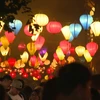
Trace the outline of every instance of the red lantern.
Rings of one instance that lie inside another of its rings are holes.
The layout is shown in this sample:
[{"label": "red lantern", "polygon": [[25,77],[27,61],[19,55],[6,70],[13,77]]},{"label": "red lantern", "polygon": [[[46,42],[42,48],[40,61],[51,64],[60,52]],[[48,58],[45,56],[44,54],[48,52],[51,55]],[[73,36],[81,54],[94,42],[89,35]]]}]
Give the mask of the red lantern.
[{"label": "red lantern", "polygon": [[3,68],[0,68],[0,73],[3,72]]},{"label": "red lantern", "polygon": [[52,79],[54,77],[51,73],[51,75],[49,75],[49,79]]},{"label": "red lantern", "polygon": [[16,59],[14,58],[8,58],[8,62],[10,67],[14,67],[14,65],[16,61]]},{"label": "red lantern", "polygon": [[54,53],[53,56],[56,61],[59,62],[59,59],[56,53]]},{"label": "red lantern", "polygon": [[39,73],[36,77],[37,79],[41,79],[41,75]]},{"label": "red lantern", "polygon": [[74,55],[75,53],[75,48],[73,47],[71,47],[70,50],[71,55]]},{"label": "red lantern", "polygon": [[48,32],[54,34],[56,34],[60,32],[62,27],[61,23],[56,21],[52,21],[48,23],[46,27]]},{"label": "red lantern", "polygon": [[13,70],[10,74],[10,75],[12,78],[16,78],[16,74]]},{"label": "red lantern", "polygon": [[47,70],[47,74],[52,74],[54,72],[53,68],[49,67]]},{"label": "red lantern", "polygon": [[42,47],[45,41],[45,38],[41,36],[39,36],[35,42],[35,46],[37,50],[40,50]]},{"label": "red lantern", "polygon": [[18,46],[18,50],[21,51],[25,51],[26,49],[26,44],[24,43],[20,43]]},{"label": "red lantern", "polygon": [[28,73],[25,72],[21,75],[25,78],[27,78],[28,77]]},{"label": "red lantern", "polygon": [[91,56],[94,56],[96,52],[98,49],[98,44],[94,42],[89,42],[86,46],[86,47],[89,52]]},{"label": "red lantern", "polygon": [[30,58],[31,66],[35,66],[36,60],[37,60],[36,56],[31,56]]},{"label": "red lantern", "polygon": [[68,51],[69,51],[71,47],[71,43],[65,40],[64,40],[60,42],[60,45],[59,45],[65,55]]},{"label": "red lantern", "polygon": [[15,37],[14,32],[10,32],[6,31],[5,34],[6,38],[8,39],[9,43],[12,43],[14,41]]},{"label": "red lantern", "polygon": [[36,77],[39,73],[37,70],[33,70],[32,72],[32,76]]},{"label": "red lantern", "polygon": [[24,28],[24,32],[27,36],[31,36],[34,35],[29,32],[29,25],[26,25]]}]

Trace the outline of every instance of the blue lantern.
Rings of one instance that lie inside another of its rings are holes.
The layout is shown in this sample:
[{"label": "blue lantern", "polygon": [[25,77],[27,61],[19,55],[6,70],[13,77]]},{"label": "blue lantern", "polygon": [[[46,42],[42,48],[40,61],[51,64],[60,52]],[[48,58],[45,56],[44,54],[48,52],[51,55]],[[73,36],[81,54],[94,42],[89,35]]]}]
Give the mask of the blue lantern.
[{"label": "blue lantern", "polygon": [[16,36],[20,30],[22,26],[22,22],[19,20],[13,20],[13,24],[12,22],[9,22],[9,26],[13,31],[15,34]]},{"label": "blue lantern", "polygon": [[72,34],[71,35],[68,41],[71,42],[74,38]]},{"label": "blue lantern", "polygon": [[72,33],[73,37],[77,37],[81,31],[82,30],[82,26],[79,24],[70,24],[69,28],[71,33]]},{"label": "blue lantern", "polygon": [[87,14],[83,14],[85,15],[81,15],[79,21],[80,19],[80,22],[85,30],[89,30],[88,29],[93,21],[93,17]]}]

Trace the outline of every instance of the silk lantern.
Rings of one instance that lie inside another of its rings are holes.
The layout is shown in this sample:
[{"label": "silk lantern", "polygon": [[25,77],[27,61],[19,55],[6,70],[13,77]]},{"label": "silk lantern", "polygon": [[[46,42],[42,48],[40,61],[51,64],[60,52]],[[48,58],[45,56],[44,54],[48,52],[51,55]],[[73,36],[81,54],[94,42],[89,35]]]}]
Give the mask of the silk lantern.
[{"label": "silk lantern", "polygon": [[16,19],[12,21],[14,22],[12,23],[13,22],[9,22],[9,26],[13,31],[15,34],[16,36],[20,30],[22,26],[22,22],[20,20]]},{"label": "silk lantern", "polygon": [[14,65],[16,61],[16,59],[14,58],[8,58],[8,60],[7,60],[9,64],[10,67],[14,67]]},{"label": "silk lantern", "polygon": [[45,40],[45,38],[41,36],[39,36],[35,42],[35,46],[37,50],[40,50],[44,44]]},{"label": "silk lantern", "polygon": [[45,26],[49,21],[49,19],[47,15],[45,14],[35,14],[35,20],[37,24],[41,26]]},{"label": "silk lantern", "polygon": [[100,21],[96,21],[92,23],[90,27],[91,27],[91,29],[95,36],[99,36],[100,34]]},{"label": "silk lantern", "polygon": [[29,53],[31,54],[29,55],[34,55],[35,51],[36,53],[36,48],[34,43],[32,42],[31,42],[27,44],[27,48]]},{"label": "silk lantern", "polygon": [[5,34],[6,38],[8,39],[9,43],[12,43],[14,41],[15,37],[14,32],[10,32],[6,31]]},{"label": "silk lantern", "polygon": [[58,46],[56,50],[56,53],[59,59],[59,60],[63,60],[65,57],[65,56],[61,48]]},{"label": "silk lantern", "polygon": [[84,54],[84,58],[85,58],[87,62],[91,62],[92,58],[88,50],[85,50]]},{"label": "silk lantern", "polygon": [[40,49],[39,54],[43,57],[46,52],[47,52],[47,48],[44,47]]},{"label": "silk lantern", "polygon": [[61,27],[61,31],[63,35],[66,40],[69,40],[71,36],[71,33],[68,25],[64,26],[62,29]]},{"label": "silk lantern", "polygon": [[58,57],[56,53],[54,53],[53,56],[57,63],[58,62],[59,62],[60,59]]},{"label": "silk lantern", "polygon": [[42,57],[41,54],[38,54],[40,59],[42,60],[40,61],[45,61],[47,59],[48,55],[47,51]]},{"label": "silk lantern", "polygon": [[87,43],[86,47],[89,52],[91,56],[94,56],[98,49],[98,44],[94,42],[90,42],[88,43]]},{"label": "silk lantern", "polygon": [[69,28],[71,33],[72,33],[73,37],[77,37],[81,31],[82,29],[81,25],[77,23],[75,24],[70,24]]},{"label": "silk lantern", "polygon": [[23,52],[24,51],[26,50],[26,44],[22,42],[22,44],[21,42],[18,46],[18,50]]},{"label": "silk lantern", "polygon": [[0,21],[0,34],[3,28],[5,23],[1,20]]},{"label": "silk lantern", "polygon": [[71,47],[71,43],[65,40],[64,40],[62,41],[61,41],[59,45],[65,55],[68,51],[69,51]]},{"label": "silk lantern", "polygon": [[31,66],[33,66],[34,67],[37,59],[35,55],[33,56],[31,56],[30,59]]},{"label": "silk lantern", "polygon": [[85,51],[85,47],[83,46],[77,46],[75,49],[76,54],[80,57],[83,56],[83,55]]},{"label": "silk lantern", "polygon": [[88,29],[93,21],[93,17],[87,14],[82,14],[84,15],[81,15],[79,19],[80,21],[80,22],[85,30],[89,30]]},{"label": "silk lantern", "polygon": [[46,28],[49,33],[56,34],[60,32],[62,27],[61,23],[56,21],[51,21],[47,24]]},{"label": "silk lantern", "polygon": [[10,49],[9,47],[4,48],[4,46],[1,46],[0,49],[2,56],[7,56],[8,53]]}]

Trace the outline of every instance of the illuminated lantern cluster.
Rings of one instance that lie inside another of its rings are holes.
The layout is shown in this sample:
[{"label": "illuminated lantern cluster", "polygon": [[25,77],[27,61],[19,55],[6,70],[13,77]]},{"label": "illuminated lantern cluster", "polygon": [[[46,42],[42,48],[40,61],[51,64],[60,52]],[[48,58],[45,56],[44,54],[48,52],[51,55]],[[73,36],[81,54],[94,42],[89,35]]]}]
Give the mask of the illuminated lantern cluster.
[{"label": "illuminated lantern cluster", "polygon": [[61,23],[56,21],[52,21],[47,24],[46,28],[49,33],[56,34],[60,32],[62,27]]}]

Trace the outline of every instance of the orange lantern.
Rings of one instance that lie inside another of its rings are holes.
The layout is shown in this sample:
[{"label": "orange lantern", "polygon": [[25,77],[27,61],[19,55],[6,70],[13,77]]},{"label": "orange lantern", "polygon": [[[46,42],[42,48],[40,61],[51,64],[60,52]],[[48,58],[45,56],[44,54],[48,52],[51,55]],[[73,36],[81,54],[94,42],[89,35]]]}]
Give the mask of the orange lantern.
[{"label": "orange lantern", "polygon": [[62,27],[61,23],[56,21],[52,21],[48,23],[46,27],[48,32],[54,34],[56,34],[60,32]]},{"label": "orange lantern", "polygon": [[45,40],[45,38],[41,36],[39,36],[35,42],[35,46],[37,50],[40,50],[44,44]]},{"label": "orange lantern", "polygon": [[49,21],[49,19],[47,15],[45,14],[35,14],[35,20],[37,24],[41,26],[45,26]]},{"label": "orange lantern", "polygon": [[71,43],[65,40],[64,40],[60,42],[60,45],[59,45],[65,55],[68,51],[69,51],[71,47]]},{"label": "orange lantern", "polygon": [[89,42],[86,46],[86,47],[89,52],[91,56],[94,56],[98,49],[98,44],[94,42]]},{"label": "orange lantern", "polygon": [[83,56],[83,55],[85,51],[85,47],[83,46],[77,46],[75,49],[76,54],[80,57]]}]

